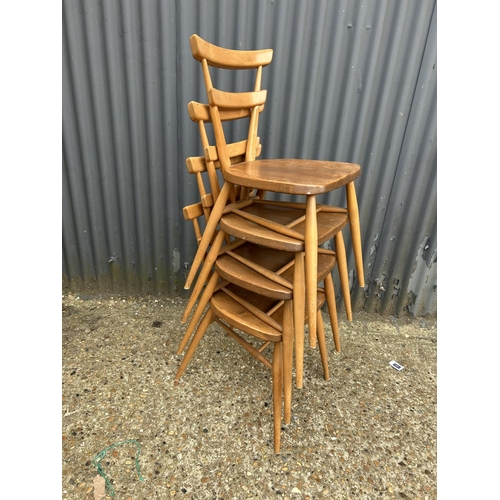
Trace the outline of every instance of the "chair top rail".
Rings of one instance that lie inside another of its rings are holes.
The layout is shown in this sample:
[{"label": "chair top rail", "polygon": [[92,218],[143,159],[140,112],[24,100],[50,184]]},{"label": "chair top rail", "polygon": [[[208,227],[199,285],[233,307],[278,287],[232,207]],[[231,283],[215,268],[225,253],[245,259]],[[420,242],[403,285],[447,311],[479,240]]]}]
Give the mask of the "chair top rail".
[{"label": "chair top rail", "polygon": [[267,66],[272,61],[273,53],[273,49],[249,50],[236,50],[220,47],[212,44],[206,41],[196,34],[193,34],[190,38],[190,44],[193,57],[200,62],[205,59],[210,66],[225,69],[249,69]]}]

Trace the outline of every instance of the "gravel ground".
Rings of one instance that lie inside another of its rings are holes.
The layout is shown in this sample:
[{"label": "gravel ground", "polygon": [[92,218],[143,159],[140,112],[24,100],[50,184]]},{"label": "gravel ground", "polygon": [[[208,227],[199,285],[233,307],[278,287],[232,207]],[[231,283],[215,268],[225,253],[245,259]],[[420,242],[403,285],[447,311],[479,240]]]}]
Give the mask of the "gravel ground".
[{"label": "gravel ground", "polygon": [[[62,395],[62,497],[69,500],[102,498],[94,489],[94,479],[101,479],[93,459],[101,452],[100,466],[112,485],[115,499],[248,499],[437,499],[436,390],[437,331],[435,318],[399,318],[356,312],[353,322],[347,322],[341,310],[339,316],[342,352],[335,353],[328,315],[324,314],[331,380],[324,381],[318,349],[306,348],[304,388],[292,390],[292,423],[283,426],[281,454],[273,453],[271,372],[242,349],[215,324],[211,325],[177,387],[172,383],[182,357],[175,354],[186,325],[179,322],[187,302],[183,299],[120,296],[88,297],[66,294],[62,300]],[[387,363],[394,359],[405,367],[400,372]]]}]

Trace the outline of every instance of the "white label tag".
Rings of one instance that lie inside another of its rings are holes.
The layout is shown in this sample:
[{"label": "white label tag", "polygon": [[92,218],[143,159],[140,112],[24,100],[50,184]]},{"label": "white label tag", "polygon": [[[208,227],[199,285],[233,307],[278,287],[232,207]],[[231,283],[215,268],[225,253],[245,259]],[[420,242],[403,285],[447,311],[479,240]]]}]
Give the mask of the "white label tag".
[{"label": "white label tag", "polygon": [[404,367],[400,365],[400,364],[393,360],[388,363],[392,366],[392,367],[399,371],[403,370]]}]

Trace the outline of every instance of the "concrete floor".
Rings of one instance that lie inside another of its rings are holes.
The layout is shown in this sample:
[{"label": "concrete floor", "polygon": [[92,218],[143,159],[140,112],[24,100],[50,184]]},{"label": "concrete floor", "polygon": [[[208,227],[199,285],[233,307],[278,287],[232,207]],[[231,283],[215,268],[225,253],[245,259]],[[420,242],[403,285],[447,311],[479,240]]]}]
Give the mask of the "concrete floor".
[{"label": "concrete floor", "polygon": [[[118,297],[99,298],[64,295],[63,300],[62,498],[67,499],[95,499],[94,478],[101,478],[92,460],[102,451],[101,467],[113,486],[116,499],[217,499],[261,498],[266,499],[437,499],[436,390],[437,331],[435,319],[384,317],[359,311],[351,323],[340,310],[339,317],[342,352],[335,353],[328,316],[324,314],[331,379],[324,381],[318,349],[306,348],[304,388],[292,390],[292,422],[282,428],[282,449],[278,456],[273,451],[271,371],[250,356],[215,324],[211,326],[177,387],[172,384],[181,358],[175,354],[185,327],[180,321],[186,302],[182,299]],[[388,364],[393,359],[405,367],[399,372]]]}]

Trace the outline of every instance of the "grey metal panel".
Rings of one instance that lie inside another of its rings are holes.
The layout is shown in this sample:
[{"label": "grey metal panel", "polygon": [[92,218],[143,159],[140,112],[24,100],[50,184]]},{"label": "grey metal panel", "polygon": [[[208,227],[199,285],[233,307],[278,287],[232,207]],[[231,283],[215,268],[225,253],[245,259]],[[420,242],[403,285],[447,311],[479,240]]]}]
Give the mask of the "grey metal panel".
[{"label": "grey metal panel", "polygon": [[177,99],[167,97],[176,94],[175,54],[175,5],[171,2],[129,2],[63,2],[64,47],[69,54],[65,59],[63,80],[69,91],[63,95],[63,137],[67,151],[68,169],[78,173],[72,185],[78,197],[76,211],[87,218],[86,224],[77,224],[87,235],[86,250],[92,257],[80,276],[85,280],[109,276],[119,283],[123,281],[134,289],[177,288],[172,268],[177,260],[179,213],[177,163]]},{"label": "grey metal panel", "polygon": [[[186,106],[190,100],[206,100],[200,65],[190,56],[189,37],[193,32],[220,46],[245,49],[274,48],[273,62],[264,70],[262,87],[268,89],[268,100],[258,128],[263,144],[263,157],[294,157],[331,159],[360,163],[363,174],[356,182],[360,210],[367,289],[356,287],[354,271],[351,275],[354,307],[398,315],[405,311],[416,314],[435,313],[436,196],[435,35],[435,0],[344,0],[238,1],[227,0],[139,1],[65,1],[63,10],[63,274],[72,282],[108,284],[134,291],[162,291],[169,294],[182,293],[185,276],[197,246],[190,226],[182,217],[182,206],[198,201],[196,182],[185,170],[185,157],[202,154],[197,127],[189,119]],[[244,90],[252,84],[251,76],[216,71],[215,85],[230,90]],[[345,193],[341,189],[323,197],[322,202],[345,204]],[[347,230],[345,236],[351,270],[354,263]],[[383,293],[378,285],[383,276],[392,289]],[[236,138],[242,129],[237,127],[229,133]]]},{"label": "grey metal panel", "polygon": [[437,194],[436,163],[437,159],[436,80],[437,49],[436,44],[436,14],[434,10],[416,85],[403,142],[389,198],[381,203],[379,210],[386,212],[381,232],[372,236],[369,261],[371,282],[365,293],[368,297],[364,305],[369,309],[376,309],[385,314],[400,314],[404,309],[415,315],[423,315],[436,310],[437,236]]}]

